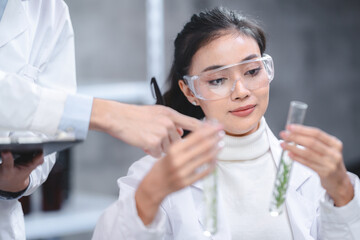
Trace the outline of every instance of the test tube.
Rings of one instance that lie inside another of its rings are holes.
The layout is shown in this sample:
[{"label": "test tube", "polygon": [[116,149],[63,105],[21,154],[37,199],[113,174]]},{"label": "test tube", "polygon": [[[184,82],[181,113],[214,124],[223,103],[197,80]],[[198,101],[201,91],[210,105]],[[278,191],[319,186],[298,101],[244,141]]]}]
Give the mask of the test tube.
[{"label": "test tube", "polygon": [[218,188],[217,181],[218,183],[217,176],[217,168],[215,167],[214,171],[206,177],[205,177],[203,182],[204,192],[204,200],[205,204],[204,215],[204,228],[205,228],[204,232],[203,232],[206,237],[210,237],[216,234],[217,230],[218,208]]},{"label": "test tube", "polygon": [[[289,182],[293,161],[288,155],[288,152],[283,150],[281,154],[279,166],[278,167],[270,204],[270,215],[275,217],[279,215],[283,212],[284,205],[286,197],[286,194]],[[305,103],[297,101],[291,101],[287,119],[286,125],[293,124],[303,124],[305,116],[306,111],[309,106]]]}]

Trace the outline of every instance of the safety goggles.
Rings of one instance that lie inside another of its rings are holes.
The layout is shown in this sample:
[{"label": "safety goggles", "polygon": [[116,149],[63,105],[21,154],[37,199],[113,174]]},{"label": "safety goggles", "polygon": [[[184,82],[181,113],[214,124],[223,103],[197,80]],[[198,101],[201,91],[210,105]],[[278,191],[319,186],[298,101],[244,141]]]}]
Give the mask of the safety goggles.
[{"label": "safety goggles", "polygon": [[249,90],[255,90],[267,86],[273,80],[274,74],[274,65],[271,56],[264,54],[261,58],[252,59],[233,64],[220,67],[216,69],[204,72],[198,75],[190,76],[182,76],[185,82],[196,97],[205,100],[217,100],[229,96],[235,89],[237,81],[241,81],[242,85]]}]

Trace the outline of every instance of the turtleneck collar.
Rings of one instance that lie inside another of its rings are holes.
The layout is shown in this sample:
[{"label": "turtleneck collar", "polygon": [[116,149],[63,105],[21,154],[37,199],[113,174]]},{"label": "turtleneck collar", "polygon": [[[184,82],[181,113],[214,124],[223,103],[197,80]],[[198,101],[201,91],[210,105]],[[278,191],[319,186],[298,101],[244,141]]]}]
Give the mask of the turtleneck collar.
[{"label": "turtleneck collar", "polygon": [[266,126],[267,124],[264,117],[261,118],[259,128],[253,133],[249,135],[242,137],[237,137],[233,136],[225,135],[223,140],[224,140],[225,145],[223,149],[218,156],[218,160],[228,161],[231,160],[249,160],[256,159],[265,154],[269,150],[270,146],[266,133]]}]

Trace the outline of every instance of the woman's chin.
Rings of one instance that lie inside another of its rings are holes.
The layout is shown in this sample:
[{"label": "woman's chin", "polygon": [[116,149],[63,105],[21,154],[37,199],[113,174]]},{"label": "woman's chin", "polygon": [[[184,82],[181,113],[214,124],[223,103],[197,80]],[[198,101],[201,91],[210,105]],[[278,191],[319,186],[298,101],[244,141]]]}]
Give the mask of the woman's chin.
[{"label": "woman's chin", "polygon": [[241,137],[246,136],[254,132],[258,129],[259,125],[259,124],[254,125],[256,126],[247,127],[249,128],[237,129],[231,128],[227,129],[225,128],[226,135],[237,137]]},{"label": "woman's chin", "polygon": [[226,135],[237,137],[242,137],[250,134],[254,131],[248,130],[244,130],[242,131],[225,131],[226,133]]}]

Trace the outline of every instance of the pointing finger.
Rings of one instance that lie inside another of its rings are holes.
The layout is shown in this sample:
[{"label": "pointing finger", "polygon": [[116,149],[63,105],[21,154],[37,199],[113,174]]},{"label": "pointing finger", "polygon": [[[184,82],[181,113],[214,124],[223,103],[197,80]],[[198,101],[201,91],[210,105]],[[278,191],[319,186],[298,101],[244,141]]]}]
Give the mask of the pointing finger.
[{"label": "pointing finger", "polygon": [[195,118],[187,116],[177,112],[176,111],[171,109],[170,117],[172,120],[176,125],[176,126],[186,130],[193,131],[199,128],[202,124],[203,123],[199,120]]}]

